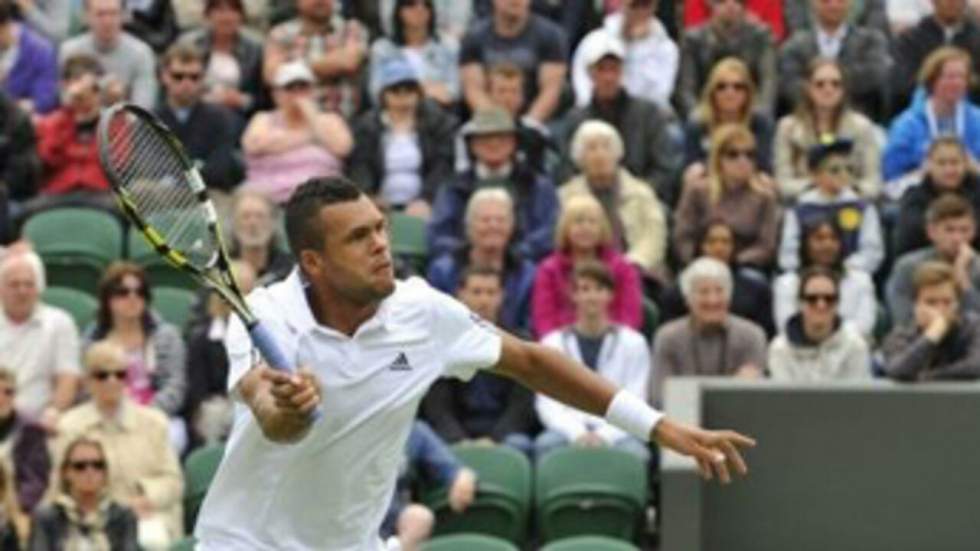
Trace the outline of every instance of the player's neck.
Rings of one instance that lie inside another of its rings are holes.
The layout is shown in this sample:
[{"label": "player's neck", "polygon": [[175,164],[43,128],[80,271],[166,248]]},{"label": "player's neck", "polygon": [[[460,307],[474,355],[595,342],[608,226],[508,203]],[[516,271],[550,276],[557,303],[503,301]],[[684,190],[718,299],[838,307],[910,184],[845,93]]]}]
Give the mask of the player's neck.
[{"label": "player's neck", "polygon": [[324,288],[315,288],[311,287],[307,297],[315,318],[320,325],[333,329],[345,335],[352,336],[362,324],[375,315],[380,305],[379,301],[364,303],[352,301],[345,297]]}]

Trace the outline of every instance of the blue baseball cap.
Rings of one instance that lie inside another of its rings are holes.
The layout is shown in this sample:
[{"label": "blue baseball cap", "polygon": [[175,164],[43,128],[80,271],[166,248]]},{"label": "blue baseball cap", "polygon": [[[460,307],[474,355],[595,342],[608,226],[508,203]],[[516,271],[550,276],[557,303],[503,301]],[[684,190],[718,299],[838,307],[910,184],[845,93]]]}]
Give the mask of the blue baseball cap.
[{"label": "blue baseball cap", "polygon": [[414,68],[408,61],[401,57],[396,57],[385,60],[381,65],[379,75],[380,90],[383,91],[388,88],[395,85],[404,83],[419,84],[419,78]]}]

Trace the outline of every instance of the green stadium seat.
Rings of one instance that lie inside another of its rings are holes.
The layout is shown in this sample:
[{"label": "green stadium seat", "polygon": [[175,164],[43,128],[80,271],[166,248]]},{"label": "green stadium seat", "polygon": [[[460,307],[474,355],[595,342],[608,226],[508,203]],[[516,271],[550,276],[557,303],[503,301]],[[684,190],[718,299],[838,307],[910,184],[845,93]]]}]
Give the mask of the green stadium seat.
[{"label": "green stadium seat", "polygon": [[876,305],[876,315],[875,324],[873,328],[873,337],[875,342],[882,343],[892,328],[892,322],[890,314],[887,308],[879,301]]},{"label": "green stadium seat", "polygon": [[197,282],[189,275],[175,268],[153,250],[139,231],[131,227],[127,235],[127,257],[133,262],[143,267],[150,281],[154,288],[158,286],[194,290],[199,288]]},{"label": "green stadium seat", "polygon": [[55,256],[41,256],[45,267],[47,286],[69,288],[86,294],[95,295],[98,290],[98,286],[108,264],[88,256],[61,255]]},{"label": "green stadium seat", "polygon": [[422,547],[422,551],[519,551],[517,547],[505,540],[480,534],[456,534],[458,535],[445,536],[436,538],[425,543]]},{"label": "green stadium seat", "polygon": [[660,314],[659,309],[656,303],[648,297],[644,296],[642,302],[643,314],[641,330],[641,334],[651,342],[653,341],[654,335],[660,323]]},{"label": "green stadium seat", "polygon": [[192,536],[188,536],[184,538],[175,542],[169,547],[169,551],[195,551],[196,539]]},{"label": "green stadium seat", "polygon": [[647,500],[647,467],[641,460],[626,452],[607,448],[566,447],[555,450],[538,460],[535,483],[537,518],[542,541],[547,542],[575,536],[598,535],[634,541]]},{"label": "green stadium seat", "polygon": [[71,315],[79,331],[84,331],[95,318],[98,307],[98,300],[89,294],[69,287],[49,287],[42,293],[41,300],[46,304],[63,309]]},{"label": "green stadium seat", "polygon": [[531,505],[531,492],[532,476],[530,463],[522,453],[507,447],[455,446],[454,451],[461,462],[475,471],[478,476],[478,490],[474,503],[462,514],[455,513],[449,507],[445,488],[437,488],[422,492],[423,500],[436,514],[435,535],[466,533],[477,533],[495,536],[519,544],[523,542],[526,535]]},{"label": "green stadium seat", "polygon": [[185,530],[189,533],[193,531],[199,511],[211,482],[223,457],[224,445],[213,445],[199,448],[190,453],[186,459],[184,465],[185,484],[184,489],[184,508]]},{"label": "green stadium seat", "polygon": [[549,544],[543,547],[540,551],[639,551],[639,548],[629,543],[620,540],[599,536],[583,536],[579,537],[567,538]]},{"label": "green stadium seat", "polygon": [[176,326],[181,330],[186,329],[192,315],[192,310],[197,298],[194,292],[185,289],[153,285],[152,292],[153,298],[152,307],[164,320]]},{"label": "green stadium seat", "polygon": [[392,254],[408,259],[419,270],[424,269],[428,254],[428,247],[426,237],[426,222],[418,217],[411,216],[398,212],[391,212],[388,217]]},{"label": "green stadium seat", "polygon": [[68,257],[82,256],[92,258],[106,265],[121,256],[123,237],[122,228],[117,218],[107,212],[90,208],[66,207],[45,210],[31,216],[24,225],[22,235],[32,243],[36,251],[44,258],[55,256]]}]

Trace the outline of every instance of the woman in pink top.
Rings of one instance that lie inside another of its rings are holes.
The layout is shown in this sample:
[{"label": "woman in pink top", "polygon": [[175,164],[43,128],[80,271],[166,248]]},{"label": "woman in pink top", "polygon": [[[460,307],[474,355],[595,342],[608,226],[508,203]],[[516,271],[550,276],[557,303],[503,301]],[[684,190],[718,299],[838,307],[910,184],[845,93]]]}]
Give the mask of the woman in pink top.
[{"label": "woman in pink top", "polygon": [[314,76],[302,60],[284,64],[278,69],[274,83],[273,98],[276,105],[276,110],[257,113],[251,120],[243,135],[242,142],[246,165],[246,186],[265,195],[277,203],[285,203],[295,188],[310,177],[340,175],[343,169],[343,159],[351,152],[353,140],[348,126],[339,114],[320,112],[314,97]]},{"label": "woman in pink top", "polygon": [[599,260],[609,268],[615,278],[615,295],[609,309],[610,318],[614,321],[639,330],[642,322],[642,294],[639,273],[617,249],[609,221],[600,203],[590,195],[578,195],[568,199],[563,205],[556,231],[556,250],[539,264],[532,295],[532,322],[535,333],[540,336],[574,322],[575,310],[570,296],[571,278],[575,263],[584,260]]}]

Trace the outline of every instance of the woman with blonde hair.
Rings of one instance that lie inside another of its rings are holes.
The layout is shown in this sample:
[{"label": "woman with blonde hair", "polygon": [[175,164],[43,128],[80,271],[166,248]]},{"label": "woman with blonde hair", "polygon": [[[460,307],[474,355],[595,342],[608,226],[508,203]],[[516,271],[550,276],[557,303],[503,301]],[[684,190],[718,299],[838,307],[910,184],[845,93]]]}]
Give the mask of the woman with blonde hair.
[{"label": "woman with blonde hair", "polygon": [[757,139],[745,125],[732,124],[719,127],[712,136],[711,152],[706,177],[685,186],[675,213],[674,245],[681,265],[687,265],[697,254],[698,236],[703,234],[705,222],[712,220],[724,221],[732,230],[735,238],[735,263],[740,266],[747,266],[765,270],[771,266],[776,252],[780,211],[778,201],[768,181],[757,169]]},{"label": "woman with blonde hair", "polygon": [[711,137],[720,126],[727,124],[741,124],[750,129],[758,144],[755,161],[758,169],[767,172],[771,172],[771,158],[773,125],[769,117],[754,110],[756,90],[750,71],[744,62],[734,57],[727,57],[717,62],[712,69],[698,104],[686,126],[685,166],[689,167],[684,174],[685,187],[689,181],[703,178],[707,171],[703,163],[709,156],[712,148]]},{"label": "woman with blonde hair", "polygon": [[532,322],[534,333],[539,337],[575,321],[575,312],[571,297],[572,274],[577,263],[587,260],[602,262],[612,273],[615,283],[615,294],[608,310],[612,321],[638,329],[642,322],[642,295],[639,274],[623,254],[617,251],[613,239],[612,228],[600,202],[592,196],[583,194],[572,197],[563,203],[555,234],[556,238],[555,251],[541,261],[536,275],[532,296]]}]

